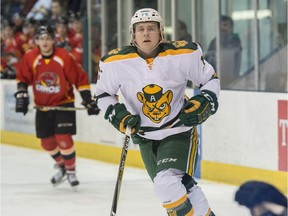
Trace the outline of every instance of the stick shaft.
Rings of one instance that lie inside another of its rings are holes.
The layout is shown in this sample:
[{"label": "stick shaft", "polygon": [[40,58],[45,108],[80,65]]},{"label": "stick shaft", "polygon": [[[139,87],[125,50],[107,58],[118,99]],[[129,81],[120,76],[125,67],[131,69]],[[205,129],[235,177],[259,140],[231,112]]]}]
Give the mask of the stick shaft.
[{"label": "stick shaft", "polygon": [[111,209],[110,216],[116,216],[117,207],[120,193],[120,191],[122,183],[122,179],[123,177],[125,164],[126,158],[128,151],[129,143],[130,139],[130,135],[125,135],[124,143],[122,148],[122,152],[120,160],[119,168],[118,173],[116,184],[114,192],[114,195]]},{"label": "stick shaft", "polygon": [[34,106],[34,108],[42,111],[56,110],[59,111],[70,111],[83,110],[87,110],[86,108],[82,107],[70,107],[54,106]]}]

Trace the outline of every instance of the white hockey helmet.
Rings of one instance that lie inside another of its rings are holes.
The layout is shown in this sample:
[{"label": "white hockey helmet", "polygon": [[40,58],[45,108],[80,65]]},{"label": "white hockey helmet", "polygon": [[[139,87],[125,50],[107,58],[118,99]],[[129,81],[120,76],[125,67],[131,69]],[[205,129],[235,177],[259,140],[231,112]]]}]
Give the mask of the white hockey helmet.
[{"label": "white hockey helmet", "polygon": [[160,23],[159,24],[161,37],[161,41],[165,40],[164,39],[164,23],[162,18],[159,13],[155,9],[149,8],[142,8],[144,9],[139,9],[139,10],[135,12],[136,13],[132,16],[129,28],[131,38],[130,39],[130,43],[133,44],[134,44],[134,24],[142,22],[148,22],[152,21]]}]

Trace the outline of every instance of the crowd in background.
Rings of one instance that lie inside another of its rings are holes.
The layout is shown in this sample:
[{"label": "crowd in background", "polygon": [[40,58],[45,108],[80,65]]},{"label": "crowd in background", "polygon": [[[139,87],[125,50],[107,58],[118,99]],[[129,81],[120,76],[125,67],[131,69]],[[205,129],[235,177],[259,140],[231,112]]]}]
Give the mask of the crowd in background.
[{"label": "crowd in background", "polygon": [[15,79],[17,65],[25,52],[36,47],[34,37],[38,27],[44,25],[48,25],[52,26],[55,32],[56,47],[62,47],[69,51],[74,58],[76,62],[82,65],[83,51],[83,24],[82,19],[86,12],[84,1],[76,0],[14,0],[12,1],[2,0],[1,4],[1,78],[11,79]]}]

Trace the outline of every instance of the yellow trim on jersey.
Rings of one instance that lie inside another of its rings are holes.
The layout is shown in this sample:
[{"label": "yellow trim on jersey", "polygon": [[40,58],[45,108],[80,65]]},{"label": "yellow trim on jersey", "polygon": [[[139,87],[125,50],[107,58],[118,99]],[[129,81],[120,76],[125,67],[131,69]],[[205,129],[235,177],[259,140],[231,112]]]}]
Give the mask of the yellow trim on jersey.
[{"label": "yellow trim on jersey", "polygon": [[191,210],[184,216],[193,216],[194,214],[194,208],[192,206]]},{"label": "yellow trim on jersey", "polygon": [[154,59],[155,58],[148,58],[147,60],[146,58],[146,63],[149,64],[153,63]]},{"label": "yellow trim on jersey", "polygon": [[50,63],[51,59],[44,59],[45,64],[48,65]]},{"label": "yellow trim on jersey", "polygon": [[90,84],[85,85],[79,86],[77,90],[79,91],[86,90],[90,90]]},{"label": "yellow trim on jersey", "polygon": [[158,54],[159,57],[165,57],[163,56],[173,55],[186,54],[195,52],[195,50],[189,49],[176,49],[178,50],[171,49],[167,49],[169,50],[165,50],[165,51]]},{"label": "yellow trim on jersey", "polygon": [[62,58],[58,56],[54,56],[53,60],[57,62],[63,67],[64,67],[64,62]]},{"label": "yellow trim on jersey", "polygon": [[163,207],[167,209],[171,209],[176,207],[180,205],[186,201],[187,199],[187,194],[185,194],[185,195],[181,197],[181,198],[174,202],[167,204],[163,204]]},{"label": "yellow trim on jersey", "polygon": [[136,58],[140,56],[136,53],[130,53],[128,54],[121,54],[108,57],[105,61],[104,59],[105,64],[107,62],[110,62],[120,60],[135,58]]},{"label": "yellow trim on jersey", "polygon": [[35,75],[36,71],[36,67],[41,57],[40,53],[39,55],[37,55],[35,59],[33,61],[32,66],[32,70]]},{"label": "yellow trim on jersey", "polygon": [[204,216],[209,216],[211,212],[211,209],[209,207],[207,214]]}]

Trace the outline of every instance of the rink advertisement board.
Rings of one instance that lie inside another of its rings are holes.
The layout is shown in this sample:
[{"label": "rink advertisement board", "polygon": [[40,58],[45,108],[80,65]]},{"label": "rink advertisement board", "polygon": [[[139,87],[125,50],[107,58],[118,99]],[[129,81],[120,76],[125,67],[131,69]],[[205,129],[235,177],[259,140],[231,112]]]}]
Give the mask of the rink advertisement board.
[{"label": "rink advertisement board", "polygon": [[288,143],[288,101],[286,100],[279,100],[278,103],[278,153],[279,157],[278,168],[280,171],[288,171],[287,161]]}]

